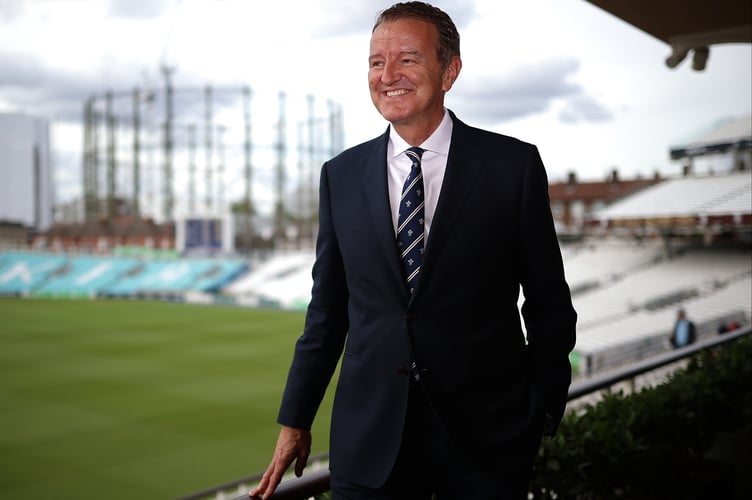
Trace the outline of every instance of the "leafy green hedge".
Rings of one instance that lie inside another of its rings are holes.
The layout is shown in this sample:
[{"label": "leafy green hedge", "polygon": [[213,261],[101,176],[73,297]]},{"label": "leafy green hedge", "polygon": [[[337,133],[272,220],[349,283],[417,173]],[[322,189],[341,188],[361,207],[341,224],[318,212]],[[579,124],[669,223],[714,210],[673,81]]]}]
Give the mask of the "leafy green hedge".
[{"label": "leafy green hedge", "polygon": [[628,395],[621,393],[611,394],[579,414],[567,413],[554,439],[544,439],[537,459],[531,490],[535,499],[574,499],[587,500],[621,498],[627,499],[692,498],[701,486],[728,468],[703,456],[713,445],[717,433],[735,431],[752,424],[752,339],[748,336],[728,346],[702,352],[694,357],[685,369],[675,372],[666,383]]}]

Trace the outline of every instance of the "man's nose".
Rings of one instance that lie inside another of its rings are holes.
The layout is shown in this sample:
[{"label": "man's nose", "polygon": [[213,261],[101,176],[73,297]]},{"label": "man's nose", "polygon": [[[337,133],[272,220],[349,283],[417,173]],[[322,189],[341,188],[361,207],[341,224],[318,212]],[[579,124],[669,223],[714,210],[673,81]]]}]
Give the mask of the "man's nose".
[{"label": "man's nose", "polygon": [[401,76],[399,74],[397,66],[394,62],[386,61],[384,64],[382,73],[381,78],[382,83],[386,85],[390,85],[394,83],[399,80]]}]

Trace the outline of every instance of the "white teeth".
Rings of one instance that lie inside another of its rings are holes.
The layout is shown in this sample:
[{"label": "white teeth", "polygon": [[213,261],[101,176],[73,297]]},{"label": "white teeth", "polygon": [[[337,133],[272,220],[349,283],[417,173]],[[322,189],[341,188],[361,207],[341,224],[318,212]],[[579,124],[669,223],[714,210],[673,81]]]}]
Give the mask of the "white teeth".
[{"label": "white teeth", "polygon": [[392,97],[406,94],[408,91],[403,89],[399,89],[401,90],[387,91],[386,94],[388,97]]}]

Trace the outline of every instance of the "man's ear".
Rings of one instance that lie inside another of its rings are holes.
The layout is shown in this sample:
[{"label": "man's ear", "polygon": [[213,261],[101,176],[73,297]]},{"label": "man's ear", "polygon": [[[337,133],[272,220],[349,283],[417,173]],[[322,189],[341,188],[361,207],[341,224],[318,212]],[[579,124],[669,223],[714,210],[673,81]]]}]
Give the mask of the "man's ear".
[{"label": "man's ear", "polygon": [[460,72],[462,65],[461,60],[459,56],[453,56],[450,61],[443,73],[442,78],[443,80],[442,85],[442,89],[445,93],[450,90],[457,78]]}]

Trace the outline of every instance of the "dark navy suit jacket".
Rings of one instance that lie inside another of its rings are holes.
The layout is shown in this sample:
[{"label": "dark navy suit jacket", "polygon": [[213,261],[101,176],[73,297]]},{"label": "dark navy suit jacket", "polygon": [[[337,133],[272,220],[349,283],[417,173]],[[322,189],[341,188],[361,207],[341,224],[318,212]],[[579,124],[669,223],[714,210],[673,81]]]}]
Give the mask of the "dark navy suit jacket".
[{"label": "dark navy suit jacket", "polygon": [[[313,273],[314,282],[303,335],[298,340],[278,419],[281,424],[308,430],[341,356],[342,362],[333,408],[330,444],[330,468],[339,478],[376,488],[386,480],[399,450],[407,405],[411,355],[422,370],[422,381],[441,420],[463,455],[483,471],[514,467],[534,454],[544,430],[551,434],[562,417],[572,373],[567,355],[574,347],[576,318],[564,273],[548,199],[546,173],[536,147],[516,139],[467,126],[452,115],[454,125],[445,176],[425,250],[419,281],[413,295],[408,292],[400,263],[390,209],[387,180],[387,134],[341,153],[321,167],[319,229]],[[526,342],[517,305],[521,284],[525,299],[522,311],[527,332]]]}]

